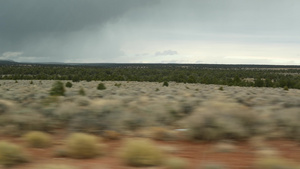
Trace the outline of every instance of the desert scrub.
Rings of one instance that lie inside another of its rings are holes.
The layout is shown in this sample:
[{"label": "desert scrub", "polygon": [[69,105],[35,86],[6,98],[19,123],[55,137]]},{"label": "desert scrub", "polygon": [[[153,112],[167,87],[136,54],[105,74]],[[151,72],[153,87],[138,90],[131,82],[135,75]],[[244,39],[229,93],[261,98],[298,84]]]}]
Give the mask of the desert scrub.
[{"label": "desert scrub", "polygon": [[201,165],[202,166],[198,169],[229,169],[227,167],[222,164],[216,163],[209,163]]},{"label": "desert scrub", "polygon": [[84,96],[86,95],[84,90],[81,86],[78,92],[79,95]]},{"label": "desert scrub", "polygon": [[161,127],[153,127],[151,128],[150,129],[151,133],[151,137],[156,140],[164,140],[162,141],[170,140],[174,139],[174,134],[169,130],[165,128]]},{"label": "desert scrub", "polygon": [[38,131],[33,131],[28,133],[23,136],[23,140],[28,144],[28,146],[36,148],[42,148],[49,147],[51,144],[52,140],[50,135],[46,133]]},{"label": "desert scrub", "polygon": [[33,131],[49,131],[51,130],[53,126],[54,128],[53,123],[49,118],[45,117],[42,113],[39,113],[32,109],[27,109],[25,108],[21,110],[14,111],[7,115],[5,120],[1,122],[3,126],[4,125],[13,125],[17,127],[17,128],[20,132],[20,134],[24,134],[24,132]]},{"label": "desert scrub", "polygon": [[213,102],[211,103],[206,103],[206,105],[195,110],[186,120],[187,127],[188,127],[191,138],[197,140],[211,141],[215,141],[224,139],[235,140],[244,140],[247,138],[260,134],[264,134],[269,130],[263,131],[263,129],[269,123],[264,123],[265,119],[260,119],[257,114],[253,112],[246,107],[235,103],[229,103]]},{"label": "desert scrub", "polygon": [[85,107],[87,108],[82,108],[79,112],[71,116],[69,126],[68,124],[68,129],[72,132],[80,132],[89,133],[97,135],[102,135],[105,130],[113,130],[118,131],[123,127],[122,125],[122,121],[125,121],[123,117],[125,113],[121,106],[114,102],[110,103],[111,102],[105,102],[98,104],[92,103],[88,106]]},{"label": "desert scrub", "polygon": [[103,135],[104,139],[109,140],[117,140],[121,138],[121,134],[119,132],[112,130],[105,130]]},{"label": "desert scrub", "polygon": [[54,164],[48,164],[44,165],[39,165],[33,168],[36,169],[78,169],[78,167],[73,166],[69,165],[59,164],[60,165]]},{"label": "desert scrub", "polygon": [[63,83],[59,81],[56,81],[52,86],[52,87],[50,91],[50,95],[53,96],[64,96],[65,90]]},{"label": "desert scrub", "polygon": [[73,158],[82,159],[93,158],[104,153],[102,145],[98,143],[98,138],[95,136],[87,134],[81,133],[74,133],[69,136],[66,141],[66,150],[67,156]]},{"label": "desert scrub", "polygon": [[188,164],[184,159],[176,157],[170,157],[172,158],[168,158],[165,163],[166,164],[164,164],[167,169],[184,169],[188,168]]},{"label": "desert scrub", "polygon": [[166,82],[163,82],[163,86],[168,87],[169,86],[168,82],[164,81]]},{"label": "desert scrub", "polygon": [[106,88],[104,84],[103,83],[99,83],[97,87],[98,90],[105,90]]},{"label": "desert scrub", "polygon": [[113,85],[117,87],[120,88],[122,84],[120,83],[116,83]]},{"label": "desert scrub", "polygon": [[121,152],[121,157],[124,161],[127,164],[133,166],[155,166],[160,165],[163,159],[163,155],[161,150],[149,140],[143,139],[130,139],[125,142],[125,143]]},{"label": "desert scrub", "polygon": [[19,146],[15,144],[6,142],[5,141],[1,141],[0,144],[0,164],[7,167],[26,162],[28,161],[28,157],[25,154],[22,148]]},{"label": "desert scrub", "polygon": [[288,160],[287,160],[280,158],[261,158],[263,159],[258,159],[254,164],[254,169],[299,169],[300,167],[300,165],[297,164]]},{"label": "desert scrub", "polygon": [[70,88],[74,85],[70,82],[67,82],[65,85],[66,87]]}]

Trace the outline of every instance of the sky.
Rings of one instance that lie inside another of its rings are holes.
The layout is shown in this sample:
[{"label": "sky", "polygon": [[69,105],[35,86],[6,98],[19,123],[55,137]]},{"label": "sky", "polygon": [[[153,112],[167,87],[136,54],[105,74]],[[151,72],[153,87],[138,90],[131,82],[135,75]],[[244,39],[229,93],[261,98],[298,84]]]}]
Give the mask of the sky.
[{"label": "sky", "polygon": [[225,64],[265,64],[300,65],[300,0],[294,0],[0,0],[0,59],[7,59],[22,62],[55,62],[78,63],[192,63]]}]

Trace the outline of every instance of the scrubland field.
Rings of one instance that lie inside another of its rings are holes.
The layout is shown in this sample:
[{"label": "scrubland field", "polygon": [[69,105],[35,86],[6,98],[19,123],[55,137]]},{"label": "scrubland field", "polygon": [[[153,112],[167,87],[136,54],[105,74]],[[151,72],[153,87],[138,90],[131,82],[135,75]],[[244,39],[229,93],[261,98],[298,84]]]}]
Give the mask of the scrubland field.
[{"label": "scrubland field", "polygon": [[[62,97],[55,93],[50,94],[56,81],[46,80],[0,80],[0,163],[3,168],[26,169],[125,169],[133,168],[170,169],[286,169],[300,169],[300,90],[296,89],[243,87],[198,84],[189,84],[169,82],[167,87],[157,82],[112,82],[90,81],[72,82],[72,88],[64,85],[69,81],[62,81],[65,91]],[[105,84],[103,89],[96,87],[101,83]]]}]

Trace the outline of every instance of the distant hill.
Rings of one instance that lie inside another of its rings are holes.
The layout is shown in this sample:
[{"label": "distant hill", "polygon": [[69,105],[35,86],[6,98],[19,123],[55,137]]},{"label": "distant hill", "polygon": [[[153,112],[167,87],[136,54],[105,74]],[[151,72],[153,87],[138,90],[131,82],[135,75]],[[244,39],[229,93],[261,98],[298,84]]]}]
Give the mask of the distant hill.
[{"label": "distant hill", "polygon": [[12,60],[0,60],[0,65],[13,65],[18,64],[18,63]]}]

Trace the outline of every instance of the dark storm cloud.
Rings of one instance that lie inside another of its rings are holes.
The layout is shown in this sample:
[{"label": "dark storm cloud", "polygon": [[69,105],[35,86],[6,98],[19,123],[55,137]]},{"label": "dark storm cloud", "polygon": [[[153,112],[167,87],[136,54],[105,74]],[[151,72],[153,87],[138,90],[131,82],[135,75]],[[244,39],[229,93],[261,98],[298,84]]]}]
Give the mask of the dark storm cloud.
[{"label": "dark storm cloud", "polygon": [[[158,1],[156,0],[152,1],[142,0],[128,0],[124,1],[116,0],[0,0],[0,57],[3,59],[9,56],[14,56],[13,59],[18,59],[16,55],[9,55],[6,54],[10,53],[21,53],[26,56],[18,55],[19,57],[32,59],[36,57],[37,61],[51,61],[55,60],[63,61],[72,57],[81,57],[90,55],[94,57],[101,54],[110,57],[110,55],[120,55],[121,52],[117,43],[111,42],[112,38],[105,25],[118,20],[125,13],[138,8],[150,6]],[[94,51],[98,48],[98,52]],[[109,49],[113,52],[108,52]]]},{"label": "dark storm cloud", "polygon": [[124,1],[116,0],[1,0],[0,3],[0,34],[1,38],[5,37],[9,39],[18,39],[35,34],[37,35],[45,33],[62,33],[92,28],[101,24],[117,18],[125,12],[133,8],[137,8],[144,5],[151,5],[150,1],[140,0],[128,0]]},{"label": "dark storm cloud", "polygon": [[[300,12],[300,0],[0,0],[0,58],[9,58],[22,61],[56,61],[79,62],[160,62],[158,55],[164,55],[165,61],[170,60],[189,62],[195,62],[199,60],[203,62],[213,63],[220,60],[219,56],[230,56],[228,62],[236,56],[251,58],[252,57],[266,56],[270,57],[274,54],[278,57],[288,52],[288,56],[295,61],[299,58],[300,31],[300,24],[299,20]],[[273,47],[277,45],[283,48]]]}]

